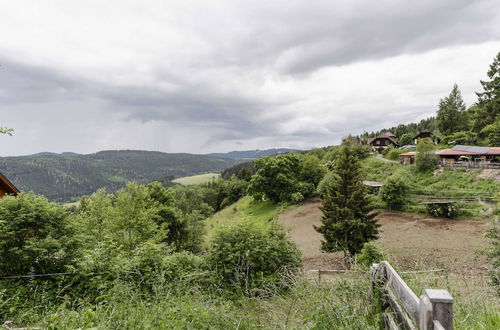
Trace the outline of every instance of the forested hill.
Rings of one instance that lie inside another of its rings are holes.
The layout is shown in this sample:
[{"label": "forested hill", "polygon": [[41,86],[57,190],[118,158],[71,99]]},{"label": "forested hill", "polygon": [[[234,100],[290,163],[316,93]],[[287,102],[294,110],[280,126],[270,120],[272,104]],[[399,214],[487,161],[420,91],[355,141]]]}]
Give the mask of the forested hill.
[{"label": "forested hill", "polygon": [[0,157],[0,172],[4,173],[17,187],[24,191],[32,191],[44,195],[51,200],[62,201],[67,201],[95,191],[100,188],[105,188],[110,191],[123,187],[125,183],[130,182],[144,183],[154,180],[160,180],[166,182],[174,178],[206,172],[215,172],[223,170],[234,165],[239,162],[234,160],[211,156],[180,153],[173,154],[159,152],[125,150],[121,151],[104,151],[93,154],[83,155],[70,154],[66,153],[61,155],[44,153],[30,156],[12,157]]},{"label": "forested hill", "polygon": [[224,153],[215,153],[207,154],[210,156],[227,158],[237,160],[253,160],[267,156],[270,156],[284,153],[295,152],[299,152],[302,150],[283,148],[273,148],[275,149],[257,150],[235,151]]}]

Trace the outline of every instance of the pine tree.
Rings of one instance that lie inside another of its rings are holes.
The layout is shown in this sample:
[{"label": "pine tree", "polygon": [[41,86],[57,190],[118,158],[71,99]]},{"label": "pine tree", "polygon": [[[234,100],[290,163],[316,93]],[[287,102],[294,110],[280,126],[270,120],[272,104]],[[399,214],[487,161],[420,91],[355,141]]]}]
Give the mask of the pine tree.
[{"label": "pine tree", "polygon": [[475,117],[473,129],[476,133],[480,134],[481,138],[485,136],[484,132],[481,132],[486,126],[494,124],[494,123],[500,115],[500,52],[499,52],[490,66],[490,68],[487,74],[491,81],[481,81],[484,92],[480,93],[476,93],[478,97],[478,106],[479,108]]},{"label": "pine tree", "polygon": [[323,196],[321,209],[323,213],[322,225],[318,227],[315,226],[315,230],[324,235],[324,240],[321,247],[322,251],[328,252],[343,251],[345,256],[349,255],[355,255],[361,250],[364,243],[378,238],[378,225],[375,218],[376,214],[370,213],[372,209],[367,198],[367,190],[361,181],[361,172],[359,160],[354,149],[348,145],[342,146],[335,162],[334,172],[337,178],[328,185]]},{"label": "pine tree", "polygon": [[439,108],[437,112],[437,125],[440,132],[444,135],[449,135],[455,132],[465,129],[462,118],[464,116],[466,107],[457,84],[455,84],[452,90],[448,96],[440,100],[439,104]]}]

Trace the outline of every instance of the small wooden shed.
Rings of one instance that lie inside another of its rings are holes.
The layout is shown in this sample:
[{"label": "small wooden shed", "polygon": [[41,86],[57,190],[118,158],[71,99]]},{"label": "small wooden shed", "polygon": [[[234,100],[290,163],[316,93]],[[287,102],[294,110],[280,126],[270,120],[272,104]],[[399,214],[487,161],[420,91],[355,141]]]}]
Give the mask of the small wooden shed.
[{"label": "small wooden shed", "polygon": [[0,198],[4,197],[6,195],[12,195],[16,196],[20,193],[19,189],[12,184],[1,172],[0,174]]}]

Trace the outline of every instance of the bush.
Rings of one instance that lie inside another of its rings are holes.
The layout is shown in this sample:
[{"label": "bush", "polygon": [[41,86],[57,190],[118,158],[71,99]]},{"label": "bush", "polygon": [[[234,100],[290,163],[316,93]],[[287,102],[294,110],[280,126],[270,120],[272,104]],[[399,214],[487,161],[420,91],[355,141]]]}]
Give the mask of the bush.
[{"label": "bush", "polygon": [[8,196],[0,199],[0,274],[5,275],[24,275],[30,273],[40,274],[66,271],[67,267],[73,264],[78,248],[74,227],[70,221],[68,212],[61,206],[55,203],[50,203],[45,197],[31,193],[22,193],[16,197]]},{"label": "bush", "polygon": [[385,203],[389,210],[402,210],[408,201],[409,189],[408,185],[401,179],[397,178],[389,178],[385,185],[381,189],[380,194],[381,198]]},{"label": "bush", "polygon": [[357,264],[363,268],[368,268],[374,263],[378,263],[386,259],[386,255],[384,251],[380,248],[373,242],[368,242],[363,245],[363,247],[358,255],[356,255],[356,259]]},{"label": "bush", "polygon": [[420,139],[417,148],[417,153],[415,159],[415,167],[418,172],[423,173],[432,171],[436,168],[437,162],[437,158],[434,153],[434,149],[431,139],[427,138],[425,139]]},{"label": "bush", "polygon": [[436,217],[440,217],[453,218],[457,216],[458,215],[458,211],[454,204],[427,204],[426,207],[426,213],[431,216]]},{"label": "bush", "polygon": [[212,243],[207,255],[207,265],[216,273],[217,281],[224,287],[250,295],[254,295],[264,289],[282,289],[290,287],[294,276],[301,266],[300,252],[294,243],[287,239],[285,231],[278,224],[266,225],[260,225],[248,222],[242,222],[222,229],[215,233]]}]

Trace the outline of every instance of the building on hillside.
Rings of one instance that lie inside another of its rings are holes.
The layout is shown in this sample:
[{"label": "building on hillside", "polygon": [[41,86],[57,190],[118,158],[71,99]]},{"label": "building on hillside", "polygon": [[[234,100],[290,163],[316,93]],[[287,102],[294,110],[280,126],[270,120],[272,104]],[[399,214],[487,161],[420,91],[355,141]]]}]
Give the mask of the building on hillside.
[{"label": "building on hillside", "polygon": [[440,159],[440,163],[444,165],[449,164],[454,164],[460,162],[487,163],[500,163],[500,147],[483,147],[473,146],[457,145],[450,149],[440,150],[436,152]]},{"label": "building on hillside", "polygon": [[400,154],[399,156],[400,160],[400,164],[405,165],[410,165],[414,163],[415,159],[416,152],[412,151],[413,152],[408,152]]},{"label": "building on hillside", "polygon": [[368,187],[370,193],[373,194],[377,195],[378,194],[380,189],[383,185],[383,183],[374,181],[362,181],[363,185],[364,185],[367,187]]},{"label": "building on hillside", "polygon": [[413,141],[415,145],[418,144],[418,140],[420,139],[427,138],[433,138],[433,134],[432,132],[427,130],[423,130],[413,138]]},{"label": "building on hillside", "polygon": [[385,149],[392,145],[393,147],[397,147],[398,145],[396,140],[396,136],[390,132],[384,132],[386,133],[382,133],[377,137],[368,139],[368,144],[373,147],[372,148],[374,151],[381,152]]},{"label": "building on hillside", "polygon": [[14,195],[14,196],[18,195],[20,191],[1,173],[0,174],[0,198],[4,197],[6,195]]},{"label": "building on hillside", "polygon": [[[435,152],[439,160],[439,164],[444,166],[449,165],[466,165],[472,167],[476,166],[479,167],[483,166],[498,167],[500,168],[500,147],[485,147],[471,146],[457,145],[450,149],[439,150]],[[400,163],[404,165],[410,165],[414,163],[416,152],[409,152],[400,154]]]}]

